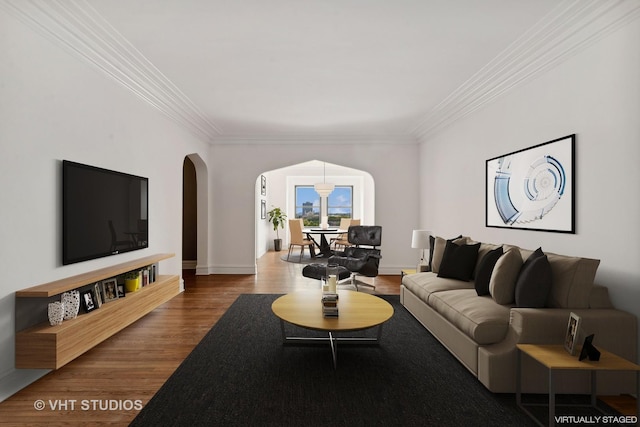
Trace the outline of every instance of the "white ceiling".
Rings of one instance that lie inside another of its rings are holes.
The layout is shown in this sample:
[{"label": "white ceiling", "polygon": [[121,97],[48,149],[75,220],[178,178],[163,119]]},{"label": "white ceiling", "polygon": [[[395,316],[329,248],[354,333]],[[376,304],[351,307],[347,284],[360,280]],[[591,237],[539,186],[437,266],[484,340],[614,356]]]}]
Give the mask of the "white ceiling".
[{"label": "white ceiling", "polygon": [[637,17],[640,2],[634,0],[196,0],[65,0],[58,2],[33,0],[5,0],[9,6],[1,6],[48,34],[146,100],[211,143],[242,139],[284,139],[311,140],[319,138],[355,139],[363,137],[413,141],[423,138],[478,108],[508,90],[556,64],[598,34],[604,34],[625,22],[631,12]]}]

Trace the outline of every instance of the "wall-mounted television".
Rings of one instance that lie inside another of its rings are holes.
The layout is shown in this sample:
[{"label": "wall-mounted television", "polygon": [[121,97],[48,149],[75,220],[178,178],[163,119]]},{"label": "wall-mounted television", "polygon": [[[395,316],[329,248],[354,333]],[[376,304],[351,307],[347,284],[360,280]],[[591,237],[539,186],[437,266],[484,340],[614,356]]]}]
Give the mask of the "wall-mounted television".
[{"label": "wall-mounted television", "polygon": [[141,177],[124,173],[69,161],[63,159],[62,189],[62,264],[65,265],[142,249],[149,247],[148,226],[148,178]]}]

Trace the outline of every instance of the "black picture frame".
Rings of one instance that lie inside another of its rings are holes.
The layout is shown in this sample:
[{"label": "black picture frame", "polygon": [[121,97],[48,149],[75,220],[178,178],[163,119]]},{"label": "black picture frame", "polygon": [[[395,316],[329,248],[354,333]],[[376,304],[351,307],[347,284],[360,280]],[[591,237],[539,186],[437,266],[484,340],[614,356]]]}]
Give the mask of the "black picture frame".
[{"label": "black picture frame", "polygon": [[266,196],[266,177],[263,175],[261,175],[261,194],[262,196]]},{"label": "black picture frame", "polygon": [[592,343],[594,338],[594,333],[585,338],[584,342],[579,358],[580,362],[588,357],[590,361],[599,361],[601,353]]},{"label": "black picture frame", "polygon": [[261,200],[261,219],[266,219],[266,202],[265,200]]},{"label": "black picture frame", "polygon": [[486,160],[485,170],[486,176],[485,192],[486,196],[486,227],[505,228],[575,234],[575,147],[576,135],[572,134],[531,147]]},{"label": "black picture frame", "polygon": [[118,283],[117,286],[118,299],[119,298],[124,298],[126,294],[125,289],[125,285],[123,284]]},{"label": "black picture frame", "polygon": [[84,310],[88,313],[98,308],[95,302],[93,290],[86,290],[81,293],[81,298]]}]

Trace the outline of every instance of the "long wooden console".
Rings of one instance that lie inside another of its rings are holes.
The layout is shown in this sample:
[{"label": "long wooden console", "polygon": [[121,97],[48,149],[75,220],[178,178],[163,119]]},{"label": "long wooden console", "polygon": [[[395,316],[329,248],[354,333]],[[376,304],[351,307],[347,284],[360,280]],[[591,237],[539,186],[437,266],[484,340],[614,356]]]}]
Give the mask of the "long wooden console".
[{"label": "long wooden console", "polygon": [[[180,279],[178,275],[158,275],[155,281],[135,292],[127,293],[125,297],[103,304],[100,308],[87,313],[80,313],[75,319],[65,320],[61,325],[51,326],[48,321],[39,323],[16,332],[16,353],[15,362],[16,368],[58,369],[95,346],[131,324],[180,293]],[[25,311],[24,307],[34,303],[36,298],[38,306],[45,305],[53,297],[60,297],[63,292],[69,291],[151,265],[174,256],[174,254],[157,254],[49,283],[36,286],[16,292],[16,326],[20,323],[17,318],[18,314]]]}]

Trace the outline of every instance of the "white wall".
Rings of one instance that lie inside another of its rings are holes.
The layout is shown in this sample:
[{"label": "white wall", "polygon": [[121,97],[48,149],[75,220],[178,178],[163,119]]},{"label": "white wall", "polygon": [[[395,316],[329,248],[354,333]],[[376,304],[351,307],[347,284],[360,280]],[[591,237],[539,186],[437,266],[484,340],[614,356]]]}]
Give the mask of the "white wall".
[{"label": "white wall", "polygon": [[[640,316],[640,199],[639,195],[640,179],[640,77],[640,21],[636,20],[526,85],[514,91],[472,116],[460,122],[421,146],[421,224],[443,236],[449,237],[461,233],[482,241],[513,243],[532,250],[539,246],[550,252],[596,258],[602,260],[595,281],[608,287],[615,306]],[[561,137],[576,132],[576,235],[529,231],[485,228],[485,160],[494,157]]]},{"label": "white wall", "polygon": [[[345,145],[318,142],[314,145],[283,143],[258,143],[252,144],[239,142],[212,147],[210,161],[213,213],[211,238],[212,250],[210,257],[209,273],[252,274],[255,270],[256,251],[252,249],[258,233],[255,226],[256,206],[256,178],[265,171],[271,171],[312,160],[324,161],[363,171],[371,175],[375,184],[375,223],[383,227],[381,273],[398,274],[401,268],[414,265],[418,255],[410,246],[412,229],[417,225],[418,218],[417,187],[418,164],[417,159],[417,144],[370,143],[363,142]],[[267,192],[269,198],[274,187],[285,185],[268,177]],[[267,198],[267,209],[282,202]]]},{"label": "white wall", "polygon": [[[0,169],[1,206],[0,213],[0,264],[3,270],[0,285],[0,401],[45,372],[14,369],[14,291],[158,252],[175,252],[177,257],[160,263],[161,271],[181,274],[182,163],[186,154],[198,153],[206,160],[208,148],[164,116],[88,65],[59,48],[14,19],[0,13]],[[150,193],[150,247],[146,250],[61,267],[61,159],[67,159],[148,177]]]}]

